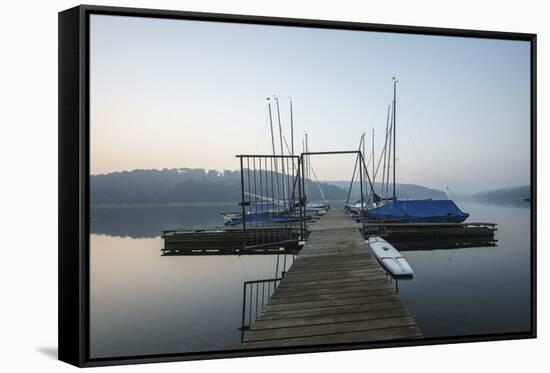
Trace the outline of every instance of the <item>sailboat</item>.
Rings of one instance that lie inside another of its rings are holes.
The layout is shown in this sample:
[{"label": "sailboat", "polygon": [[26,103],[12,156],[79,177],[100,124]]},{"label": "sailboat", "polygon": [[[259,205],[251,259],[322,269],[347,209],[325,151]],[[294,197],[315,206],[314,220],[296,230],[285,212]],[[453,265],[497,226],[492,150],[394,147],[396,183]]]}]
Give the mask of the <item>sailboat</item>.
[{"label": "sailboat", "polygon": [[[396,155],[395,151],[396,129],[396,91],[397,81],[394,76],[393,81],[394,86],[393,95],[393,118],[390,130],[390,145],[391,143],[391,135],[393,135],[393,196],[390,198],[381,198],[377,206],[368,207],[362,211],[367,222],[415,223],[460,223],[464,221],[469,217],[468,213],[462,211],[453,200],[415,199],[398,199],[396,195]],[[389,168],[390,158],[388,157],[388,175],[386,182],[389,180]],[[375,196],[374,189],[372,195]]]},{"label": "sailboat", "polygon": [[[278,180],[277,183],[277,200],[266,195],[254,194],[242,190],[244,200],[245,194],[248,201],[241,201],[241,206],[245,208],[240,212],[221,212],[226,225],[256,224],[271,223],[280,223],[297,222],[304,219],[303,210],[300,209],[304,202],[295,202],[294,188],[291,193],[290,189],[285,190],[283,182],[282,197],[278,195]],[[290,98],[291,138],[291,150],[283,135],[278,97],[274,96],[276,110],[279,128],[280,156],[285,156],[283,145],[284,143],[290,156],[294,157],[294,145],[292,101]],[[271,141],[273,157],[277,157],[275,145],[275,136],[273,128],[273,123],[271,98],[267,98],[268,104],[269,121],[271,132]],[[322,215],[324,210],[317,206],[309,206],[305,208],[305,219],[309,220],[315,215]],[[281,174],[277,169],[277,164],[275,161],[275,174],[284,178],[286,174],[283,162]],[[297,168],[293,161],[291,169]],[[266,186],[266,193],[262,194],[268,194]]]},{"label": "sailboat", "polygon": [[[296,208],[292,208],[292,203],[288,201],[275,200],[268,197],[245,192],[245,193],[251,200],[246,208],[244,220],[241,212],[222,212],[222,214],[225,224],[230,226],[243,224],[243,219],[247,224],[256,223],[283,223],[300,221],[301,217],[299,212]],[[305,220],[312,219],[313,215],[318,215],[318,212],[313,210],[306,210]]]}]

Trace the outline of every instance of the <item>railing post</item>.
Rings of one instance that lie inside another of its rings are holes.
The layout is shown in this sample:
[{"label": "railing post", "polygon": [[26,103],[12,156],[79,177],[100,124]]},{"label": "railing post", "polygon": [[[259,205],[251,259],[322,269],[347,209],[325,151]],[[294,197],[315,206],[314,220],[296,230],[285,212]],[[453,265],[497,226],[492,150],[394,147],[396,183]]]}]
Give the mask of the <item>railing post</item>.
[{"label": "railing post", "polygon": [[242,215],[243,236],[243,246],[246,246],[246,240],[245,235],[246,231],[245,214],[245,201],[244,180],[243,158],[243,157],[241,155],[240,159],[241,177],[241,195]]},{"label": "railing post", "polygon": [[[247,282],[243,283],[243,299],[242,314],[241,329],[244,333],[245,324],[245,320],[246,304],[246,292]],[[244,334],[243,335],[244,337]]]},{"label": "railing post", "polygon": [[307,217],[306,210],[307,202],[307,198],[305,194],[305,181],[306,183],[305,176],[306,176],[305,171],[305,159],[303,155],[301,157],[301,194],[300,207],[302,214],[302,219],[303,226],[301,234],[302,234],[302,240],[305,241],[307,233]]},{"label": "railing post", "polygon": [[305,215],[304,217],[302,206],[302,191],[303,181],[302,179],[303,175],[301,169],[302,171],[302,159],[301,155],[298,159],[298,168],[297,166],[298,182],[299,202],[300,224],[300,233],[299,240],[303,240],[305,236],[304,233]]}]

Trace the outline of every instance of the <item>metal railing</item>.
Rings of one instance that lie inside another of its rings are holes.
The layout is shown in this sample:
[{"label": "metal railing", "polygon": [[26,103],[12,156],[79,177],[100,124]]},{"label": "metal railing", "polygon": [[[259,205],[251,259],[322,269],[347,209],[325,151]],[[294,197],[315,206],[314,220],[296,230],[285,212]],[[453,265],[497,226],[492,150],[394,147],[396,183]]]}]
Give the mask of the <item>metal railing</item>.
[{"label": "metal railing", "polygon": [[240,218],[234,222],[242,226],[243,232],[250,232],[243,241],[243,247],[255,247],[294,244],[304,240],[306,232],[305,218],[305,207],[302,200],[303,190],[300,164],[302,159],[298,156],[282,155],[237,155],[240,161],[241,179],[241,187]]},{"label": "metal railing", "polygon": [[275,268],[275,277],[270,279],[247,281],[243,282],[241,326],[239,329],[241,332],[241,340],[244,336],[244,332],[248,330],[255,322],[267,303],[286,274],[287,269],[291,267],[295,259],[295,255],[288,255],[282,254],[277,256]]},{"label": "metal railing", "polygon": [[308,218],[307,204],[310,199],[305,188],[305,184],[312,181],[307,179],[310,156],[356,154],[354,173],[359,169],[361,226],[363,234],[365,228],[365,209],[367,190],[371,189],[373,198],[375,197],[374,188],[362,153],[359,149],[350,151],[306,152],[299,155],[237,155],[240,161],[241,179],[241,186],[240,219],[234,221],[241,225],[243,232],[251,232],[243,242],[243,247],[260,247],[264,245],[280,245],[305,241],[307,237],[307,222]]},{"label": "metal railing", "polygon": [[282,277],[278,278],[250,281],[243,282],[243,296],[242,311],[241,326],[239,329],[242,333],[241,338],[244,337],[244,332],[250,329],[250,328],[254,323],[282,279]]}]

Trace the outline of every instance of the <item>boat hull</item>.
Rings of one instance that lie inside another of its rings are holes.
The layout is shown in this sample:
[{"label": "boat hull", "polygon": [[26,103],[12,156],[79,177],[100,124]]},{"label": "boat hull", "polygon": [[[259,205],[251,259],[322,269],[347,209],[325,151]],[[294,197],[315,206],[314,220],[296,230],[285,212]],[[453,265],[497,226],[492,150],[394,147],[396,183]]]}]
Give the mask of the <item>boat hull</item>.
[{"label": "boat hull", "polygon": [[404,257],[393,246],[383,239],[377,236],[373,236],[368,239],[367,242],[375,256],[384,267],[394,276],[413,276],[414,271]]}]

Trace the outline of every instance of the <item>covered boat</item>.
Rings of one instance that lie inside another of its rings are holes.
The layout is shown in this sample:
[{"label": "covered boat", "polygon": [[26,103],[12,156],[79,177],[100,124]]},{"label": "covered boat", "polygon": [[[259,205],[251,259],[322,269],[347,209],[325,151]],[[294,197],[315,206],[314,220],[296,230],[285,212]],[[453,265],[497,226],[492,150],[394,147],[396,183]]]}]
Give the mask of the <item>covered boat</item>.
[{"label": "covered boat", "polygon": [[379,207],[365,210],[364,215],[368,222],[382,222],[405,223],[460,223],[467,219],[469,214],[464,212],[451,200],[392,200]]}]

